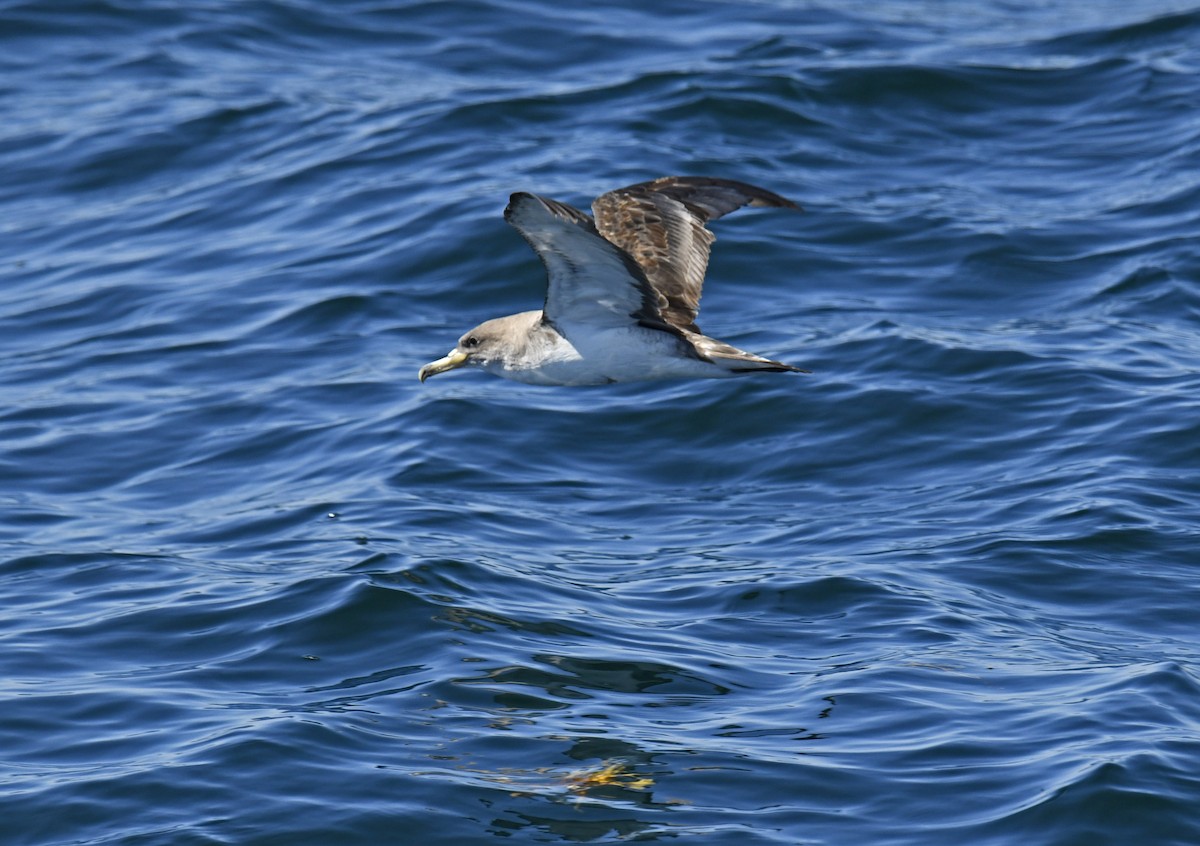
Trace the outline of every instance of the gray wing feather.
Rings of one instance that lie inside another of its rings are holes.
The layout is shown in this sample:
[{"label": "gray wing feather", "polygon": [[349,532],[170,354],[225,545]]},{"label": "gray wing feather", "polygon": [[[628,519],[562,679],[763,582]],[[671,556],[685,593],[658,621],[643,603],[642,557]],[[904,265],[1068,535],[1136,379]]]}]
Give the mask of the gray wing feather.
[{"label": "gray wing feather", "polygon": [[544,312],[545,319],[565,333],[571,323],[607,326],[625,326],[634,323],[674,332],[674,328],[664,321],[659,310],[659,296],[647,280],[640,266],[622,249],[599,234],[590,216],[566,204],[524,192],[512,194],[504,214],[506,221],[516,228],[542,260],[547,272],[548,281]]},{"label": "gray wing feather", "polygon": [[796,204],[770,191],[733,180],[703,177],[664,177],[606,193],[595,200],[592,207],[598,233],[632,257],[657,295],[656,299],[661,317],[672,326],[694,332],[700,331],[696,324],[700,297],[714,236],[704,224],[747,205],[799,209]]}]

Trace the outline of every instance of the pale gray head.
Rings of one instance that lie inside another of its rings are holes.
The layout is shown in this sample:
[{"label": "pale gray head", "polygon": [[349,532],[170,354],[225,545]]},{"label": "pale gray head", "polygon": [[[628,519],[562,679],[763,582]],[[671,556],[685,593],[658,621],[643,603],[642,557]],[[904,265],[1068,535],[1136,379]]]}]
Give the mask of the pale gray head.
[{"label": "pale gray head", "polygon": [[470,366],[486,369],[501,368],[524,348],[528,320],[525,313],[486,321],[463,335],[454,349],[446,356],[423,366],[419,372],[419,381],[424,382],[428,377],[459,368]]}]

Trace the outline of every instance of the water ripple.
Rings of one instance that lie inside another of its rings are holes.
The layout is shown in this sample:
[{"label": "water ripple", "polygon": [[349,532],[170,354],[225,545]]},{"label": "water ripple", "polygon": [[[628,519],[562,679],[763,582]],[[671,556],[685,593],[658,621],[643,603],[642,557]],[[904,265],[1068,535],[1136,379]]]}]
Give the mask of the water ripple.
[{"label": "water ripple", "polygon": [[[0,578],[9,611],[1,621],[4,843],[384,843],[472,843],[495,837],[577,842],[692,837],[711,843],[1196,843],[1197,666],[1195,567],[1200,346],[1197,342],[1196,11],[1181,3],[981,3],[947,17],[937,4],[618,3],[554,9],[522,0],[380,3],[162,6],[74,0],[61,8],[14,1],[0,11],[3,302],[0,306]],[[562,390],[508,384],[465,372],[421,385],[414,372],[480,319],[540,305],[543,268],[500,214],[511,190],[534,190],[581,206],[613,186],[680,171],[735,176],[796,198],[805,215],[746,212],[719,221],[701,323],[714,336],[812,368],[812,376]]]}]

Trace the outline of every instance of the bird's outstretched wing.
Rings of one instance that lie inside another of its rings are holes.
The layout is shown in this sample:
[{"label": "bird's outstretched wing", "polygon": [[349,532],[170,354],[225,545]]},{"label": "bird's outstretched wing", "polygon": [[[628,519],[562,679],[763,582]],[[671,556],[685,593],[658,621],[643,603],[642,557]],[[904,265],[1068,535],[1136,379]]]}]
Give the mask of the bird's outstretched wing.
[{"label": "bird's outstretched wing", "polygon": [[593,202],[595,230],[636,262],[656,295],[654,299],[661,317],[672,326],[694,332],[700,331],[696,324],[700,297],[714,235],[705,227],[705,223],[748,205],[800,209],[796,204],[767,190],[734,180],[703,177],[664,177],[604,193]]},{"label": "bird's outstretched wing", "polygon": [[659,310],[659,297],[648,281],[641,267],[619,246],[601,236],[589,215],[568,205],[521,191],[512,195],[504,214],[506,220],[524,237],[545,264],[548,280],[544,311],[545,319],[565,334],[571,324],[612,327],[640,324],[669,331],[677,331],[664,321]]}]

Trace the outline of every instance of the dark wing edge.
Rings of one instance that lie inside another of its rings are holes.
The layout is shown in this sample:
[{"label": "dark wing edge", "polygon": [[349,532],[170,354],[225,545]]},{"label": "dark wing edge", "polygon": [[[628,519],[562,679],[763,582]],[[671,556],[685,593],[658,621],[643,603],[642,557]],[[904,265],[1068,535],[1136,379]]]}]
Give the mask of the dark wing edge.
[{"label": "dark wing edge", "polygon": [[700,332],[696,319],[711,246],[716,238],[704,225],[745,206],[772,207],[802,210],[799,205],[771,191],[739,181],[712,177],[675,176],[639,183],[598,196],[592,206],[597,232],[632,257],[661,299],[660,310],[663,318],[671,325],[694,332]]}]

